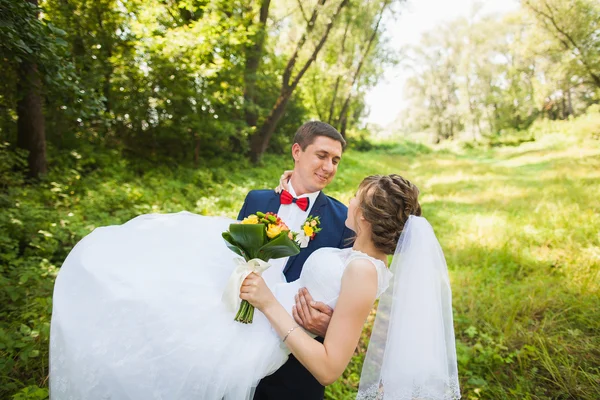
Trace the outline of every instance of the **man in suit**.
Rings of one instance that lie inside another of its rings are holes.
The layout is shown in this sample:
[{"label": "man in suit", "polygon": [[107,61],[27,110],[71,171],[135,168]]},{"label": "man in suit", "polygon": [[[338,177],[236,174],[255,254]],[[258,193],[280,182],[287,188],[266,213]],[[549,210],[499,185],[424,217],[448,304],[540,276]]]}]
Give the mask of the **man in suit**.
[{"label": "man in suit", "polygon": [[[289,283],[299,278],[304,262],[316,250],[322,247],[332,247],[343,248],[351,246],[354,233],[345,226],[347,207],[335,199],[325,195],[322,191],[334,178],[346,143],[341,134],[333,127],[323,122],[311,121],[301,126],[295,134],[292,152],[294,163],[293,173],[288,184],[288,189],[279,194],[272,190],[254,190],[249,193],[239,214],[238,221],[258,211],[277,213],[292,231],[300,232],[302,226],[308,216],[320,217],[322,230],[295,256],[283,259],[271,260],[271,270],[280,269]],[[260,381],[253,400],[315,400],[324,398],[324,388],[300,363],[294,356],[290,355],[289,359],[278,371]],[[304,289],[299,293],[294,316],[298,324],[318,336],[316,340],[323,341],[333,310],[323,303],[313,302],[308,292]]]}]

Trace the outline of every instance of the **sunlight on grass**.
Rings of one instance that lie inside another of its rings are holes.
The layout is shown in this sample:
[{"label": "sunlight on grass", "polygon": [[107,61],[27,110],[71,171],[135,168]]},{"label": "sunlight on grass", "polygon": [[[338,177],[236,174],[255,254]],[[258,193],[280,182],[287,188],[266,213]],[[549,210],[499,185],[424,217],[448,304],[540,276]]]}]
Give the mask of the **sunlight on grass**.
[{"label": "sunlight on grass", "polygon": [[564,159],[568,159],[573,160],[582,159],[586,157],[600,156],[600,149],[594,148],[588,148],[572,147],[562,151],[554,151],[542,150],[534,152],[526,152],[515,157],[498,163],[499,166],[512,167],[516,167]]},{"label": "sunlight on grass", "polygon": [[[600,340],[600,228],[600,142],[579,137],[565,137],[557,134],[550,140],[542,140],[511,148],[501,148],[493,152],[460,157],[435,153],[412,158],[378,158],[378,167],[387,164],[380,172],[396,172],[407,176],[421,188],[424,214],[431,222],[446,254],[453,290],[457,344],[463,399],[542,399],[569,398],[590,400],[600,398],[600,355],[598,344]],[[346,180],[356,179],[370,172],[369,162],[340,172]],[[347,385],[360,370],[360,365],[353,364],[338,384]],[[337,387],[327,393],[338,393],[341,389]]]}]

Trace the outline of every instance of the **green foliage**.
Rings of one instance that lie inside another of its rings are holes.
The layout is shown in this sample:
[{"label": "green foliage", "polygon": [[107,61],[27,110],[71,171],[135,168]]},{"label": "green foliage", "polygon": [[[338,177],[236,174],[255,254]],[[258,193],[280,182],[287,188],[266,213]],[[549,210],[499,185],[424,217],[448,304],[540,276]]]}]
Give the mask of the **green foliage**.
[{"label": "green foliage", "polygon": [[487,141],[487,144],[492,147],[511,146],[518,146],[523,143],[534,141],[535,139],[531,131],[527,130],[520,131],[513,129],[506,129],[498,134],[490,136]]},{"label": "green foliage", "polygon": [[427,154],[432,152],[431,148],[422,143],[412,141],[402,138],[379,140],[369,138],[367,132],[361,131],[356,135],[348,136],[348,148],[360,152],[379,152],[391,155],[410,155]]},{"label": "green foliage", "polygon": [[38,8],[28,1],[18,2],[3,0],[0,3],[0,36],[1,40],[0,53],[3,59],[18,63],[24,60],[30,60],[39,61],[52,56],[52,52],[59,46],[63,47],[67,44],[63,38],[67,33],[51,24],[45,24],[37,18]]},{"label": "green foliage", "polygon": [[[537,26],[539,30],[545,34],[547,46],[544,50],[550,54],[559,62],[560,68],[567,77],[572,77],[572,83],[579,84],[593,85],[600,89],[600,48],[598,44],[599,39],[596,33],[600,26],[600,4],[594,0],[524,0],[523,5],[529,17]],[[549,44],[547,38],[548,34],[552,39]]]},{"label": "green foliage", "polygon": [[12,400],[44,400],[49,398],[49,392],[47,388],[40,388],[36,386],[29,386],[24,388],[15,394],[12,398]]},{"label": "green foliage", "polygon": [[501,17],[484,16],[476,8],[471,19],[461,18],[443,25],[424,35],[419,45],[408,49],[406,64],[413,72],[407,83],[405,92],[412,101],[399,120],[403,124],[397,128],[405,132],[424,132],[430,134],[435,142],[460,137],[465,141],[478,141],[488,137],[496,144],[507,143],[513,145],[520,143],[499,137],[512,136],[514,131],[524,131],[540,118],[564,119],[582,114],[588,106],[599,101],[600,77],[598,23],[600,19],[600,8],[595,0],[526,0],[518,11]]},{"label": "green foliage", "polygon": [[214,160],[213,166],[197,170],[183,167],[147,169],[135,169],[116,152],[85,146],[78,151],[60,152],[51,149],[51,158],[55,167],[43,181],[33,186],[22,181],[25,169],[23,156],[3,144],[0,150],[0,175],[9,179],[3,179],[0,194],[2,209],[0,216],[0,398],[19,398],[36,399],[46,393],[48,366],[48,345],[53,283],[60,266],[70,250],[81,238],[98,226],[122,223],[140,213],[180,211],[184,209],[203,214],[226,214],[234,218],[245,195],[251,188],[272,186],[285,166],[285,160],[269,156],[264,159],[268,168],[250,170],[247,160]]},{"label": "green foliage", "polygon": [[580,144],[584,141],[591,139],[600,139],[600,105],[591,105],[585,113],[577,117],[566,120],[551,120],[545,119],[535,121],[529,129],[520,131],[508,129],[497,135],[492,135],[479,142],[467,141],[462,142],[463,149],[480,151],[485,148],[506,146],[513,147],[518,146],[525,143],[537,141],[546,146],[551,146],[554,148],[576,144]]},{"label": "green foliage", "polygon": [[[3,139],[15,143],[20,60],[27,59],[38,64],[44,79],[44,112],[47,142],[57,147],[77,150],[81,140],[119,150],[129,159],[165,163],[176,159],[177,163],[198,166],[202,161],[233,153],[245,156],[249,151],[249,140],[265,120],[281,93],[281,78],[298,41],[295,24],[305,30],[302,4],[295,2],[271,2],[266,28],[266,40],[257,71],[251,75],[257,86],[251,104],[245,97],[249,78],[246,74],[249,50],[259,38],[257,24],[260,2],[239,3],[221,0],[135,1],[100,0],[44,1],[39,9],[24,1],[0,0],[0,73],[9,78],[0,83],[0,129]],[[304,88],[302,81],[290,100],[266,150],[273,153],[281,153],[289,149],[291,132],[315,114],[309,90]],[[372,32],[370,24],[384,5],[376,0],[364,5],[350,7],[345,20],[353,22],[351,35],[354,50],[346,56],[347,68],[353,69],[357,63],[361,41]],[[349,125],[356,124],[364,107],[364,91],[375,84],[383,69],[373,67],[389,57],[385,44],[377,42],[363,69],[359,94],[351,98]],[[298,70],[308,58],[308,48],[314,47],[335,6],[319,8],[320,15],[296,58]],[[328,65],[314,64],[309,74],[318,69],[322,80],[318,86],[324,88],[340,75]],[[350,89],[350,82],[342,82],[337,100],[339,109]],[[257,127],[247,121],[245,112],[249,107],[257,111]],[[334,25],[332,37],[338,37],[342,28]],[[330,62],[335,48],[334,44],[328,49]]]},{"label": "green foliage", "polygon": [[[27,1],[0,0],[0,61],[0,72],[5,79],[0,84],[0,134],[13,142],[16,135],[15,116],[16,104],[21,94],[17,92],[17,82],[20,78],[18,72],[21,61],[28,61],[36,64],[43,79],[45,96],[48,104],[47,111],[51,127],[54,119],[60,120],[66,118],[75,121],[97,112],[99,108],[98,98],[83,89],[75,68],[70,59],[66,32],[47,20],[38,18],[38,14],[41,10]],[[69,108],[63,105],[69,103]],[[57,136],[62,136],[63,131]]]},{"label": "green foliage", "polygon": [[[323,51],[306,78],[307,84],[301,88],[312,115],[319,119],[332,125],[341,131],[342,110],[344,103],[348,98],[349,128],[354,128],[366,111],[364,98],[367,90],[381,77],[385,68],[394,65],[397,61],[397,54],[387,49],[383,38],[384,27],[380,25],[367,54],[366,49],[369,44],[378,15],[384,6],[386,10],[395,8],[400,2],[396,1],[377,2],[369,1],[351,2],[341,17],[337,28],[332,34]],[[353,79],[360,64],[360,72],[353,86]]]}]

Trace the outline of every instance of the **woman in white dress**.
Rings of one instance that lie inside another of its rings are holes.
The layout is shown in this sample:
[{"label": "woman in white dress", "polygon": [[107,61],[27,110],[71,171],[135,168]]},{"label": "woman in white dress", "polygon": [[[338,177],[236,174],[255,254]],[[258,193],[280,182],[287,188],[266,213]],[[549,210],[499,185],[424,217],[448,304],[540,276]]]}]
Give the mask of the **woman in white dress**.
[{"label": "woman in white dress", "polygon": [[[357,233],[353,249],[324,248],[313,253],[305,263],[300,279],[288,284],[282,275],[270,273],[262,277],[252,273],[241,286],[240,297],[256,307],[253,324],[245,325],[234,321],[234,315],[221,301],[223,290],[236,264],[220,236],[234,220],[185,213],[142,215],[122,225],[98,228],[77,244],[64,263],[55,284],[51,336],[50,390],[52,400],[81,399],[250,399],[260,379],[277,370],[291,353],[324,385],[332,383],[343,373],[358,343],[366,319],[376,299],[392,286],[382,297],[364,369],[358,397],[368,399],[458,399],[459,395],[449,286],[445,260],[429,224],[421,216],[417,187],[398,175],[368,177],[362,182],[349,206],[346,225]],[[305,286],[315,299],[335,308],[324,342],[320,343],[296,324],[291,314],[296,292]],[[387,256],[396,250],[391,272],[386,266]]]}]

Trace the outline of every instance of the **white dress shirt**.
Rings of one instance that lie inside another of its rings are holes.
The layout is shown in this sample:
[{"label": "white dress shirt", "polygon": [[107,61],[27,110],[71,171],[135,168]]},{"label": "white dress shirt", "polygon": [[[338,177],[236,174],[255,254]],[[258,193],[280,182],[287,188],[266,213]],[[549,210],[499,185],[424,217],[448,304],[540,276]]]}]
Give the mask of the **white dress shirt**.
[{"label": "white dress shirt", "polygon": [[[284,223],[293,231],[299,233],[301,227],[309,215],[312,208],[320,192],[307,193],[300,196],[297,196],[295,191],[292,186],[291,182],[288,183],[289,189],[289,193],[295,198],[302,198],[307,197],[309,200],[309,205],[306,211],[301,210],[295,203],[287,204],[281,204],[277,213]],[[289,257],[284,258],[269,261],[272,267],[268,269],[276,270],[283,272],[284,269]]]}]

